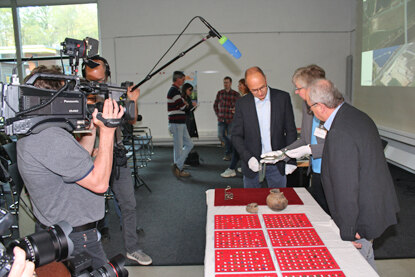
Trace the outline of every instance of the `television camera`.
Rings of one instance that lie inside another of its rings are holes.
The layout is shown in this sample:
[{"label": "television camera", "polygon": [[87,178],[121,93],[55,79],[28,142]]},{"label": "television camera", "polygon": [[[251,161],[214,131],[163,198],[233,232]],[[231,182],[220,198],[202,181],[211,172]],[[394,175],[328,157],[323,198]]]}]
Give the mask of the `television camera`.
[{"label": "television camera", "polygon": [[[44,129],[53,126],[61,127],[71,132],[86,132],[92,118],[92,114],[95,108],[102,112],[102,107],[99,103],[91,105],[87,105],[87,96],[92,95],[100,95],[103,99],[110,98],[115,99],[124,109],[124,116],[120,119],[104,119],[100,113],[96,116],[108,127],[115,127],[120,125],[123,120],[132,120],[135,116],[135,105],[133,101],[128,101],[126,96],[127,88],[113,85],[87,81],[75,75],[54,74],[46,73],[34,73],[24,84],[20,84],[18,78],[14,75],[10,84],[1,84],[0,107],[0,123],[7,135],[26,135],[39,132]],[[81,41],[67,38],[62,44],[63,48],[62,52],[70,57],[70,64],[72,68],[72,73],[76,73],[80,57],[92,68],[99,64],[87,59],[97,53],[98,41],[90,38]],[[58,90],[39,88],[35,86],[38,80],[53,80],[61,82],[62,87]]]},{"label": "television camera", "polygon": [[[36,268],[54,261],[63,261],[68,270],[72,276],[81,277],[93,276],[100,277],[128,277],[128,271],[124,268],[125,260],[124,256],[120,254],[110,259],[110,262],[94,270],[92,268],[92,259],[87,253],[81,253],[71,257],[74,247],[73,243],[69,236],[72,231],[72,227],[65,221],[62,221],[57,224],[51,226],[47,229],[10,242],[6,248],[0,242],[0,277],[7,276],[11,269],[14,260],[13,251],[14,246],[18,246],[24,250],[26,254],[26,258],[34,263]],[[8,228],[12,225],[13,221],[12,215],[6,209],[0,208],[0,235],[5,233]]]}]

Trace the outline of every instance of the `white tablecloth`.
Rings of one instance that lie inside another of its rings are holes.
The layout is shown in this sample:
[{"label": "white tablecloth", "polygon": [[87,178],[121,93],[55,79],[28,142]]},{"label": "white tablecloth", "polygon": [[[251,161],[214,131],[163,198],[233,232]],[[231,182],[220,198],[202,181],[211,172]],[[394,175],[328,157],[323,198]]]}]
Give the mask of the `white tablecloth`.
[{"label": "white tablecloth", "polygon": [[[305,188],[294,188],[305,205],[290,205],[285,209],[279,213],[305,213],[316,231],[325,245],[328,249],[339,266],[346,276],[363,276],[367,277],[374,276],[379,276],[355,248],[352,243],[341,240],[339,234],[339,230],[331,218],[322,210],[318,204],[308,192]],[[214,219],[215,215],[246,214],[250,214],[245,210],[245,206],[214,206],[215,191],[213,189],[206,191],[207,201],[207,208],[206,241],[204,269],[205,269],[205,276],[215,276],[215,260],[214,237]],[[258,215],[265,214],[276,214],[265,205],[259,207]],[[270,248],[271,255],[276,267],[276,272],[278,276],[283,276],[278,267],[278,263],[271,247]],[[263,230],[269,245],[271,245],[265,227]]]}]

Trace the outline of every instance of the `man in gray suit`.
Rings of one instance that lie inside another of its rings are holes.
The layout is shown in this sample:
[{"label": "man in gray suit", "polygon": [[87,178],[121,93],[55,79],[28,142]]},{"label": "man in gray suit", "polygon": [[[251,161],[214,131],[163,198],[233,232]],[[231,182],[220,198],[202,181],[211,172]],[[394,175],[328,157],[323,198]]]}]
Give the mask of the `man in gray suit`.
[{"label": "man in gray suit", "polygon": [[[326,213],[330,214],[325,197],[321,182],[321,160],[324,144],[324,139],[326,131],[322,129],[322,122],[317,118],[313,114],[309,109],[306,103],[306,97],[308,93],[310,84],[317,79],[325,78],[325,73],[324,69],[314,64],[304,67],[298,68],[291,79],[295,87],[295,94],[299,95],[303,100],[301,134],[300,138],[291,144],[285,147],[287,156],[297,159],[306,156],[310,156],[310,165],[307,174],[312,172],[311,181],[311,185],[307,189],[314,198]],[[262,154],[261,157],[261,163],[275,163],[285,158],[281,150]]]},{"label": "man in gray suit", "polygon": [[340,230],[340,235],[343,240],[352,241],[355,246],[375,269],[373,249],[372,245],[373,239],[380,237],[386,228],[397,223],[396,214],[399,210],[395,189],[385,158],[381,141],[375,124],[370,117],[361,111],[344,102],[343,97],[331,81],[320,79],[313,82],[308,93],[307,102],[311,110],[317,118],[325,122],[324,126],[327,131],[322,159],[322,171],[321,175],[324,190],[332,217]]}]

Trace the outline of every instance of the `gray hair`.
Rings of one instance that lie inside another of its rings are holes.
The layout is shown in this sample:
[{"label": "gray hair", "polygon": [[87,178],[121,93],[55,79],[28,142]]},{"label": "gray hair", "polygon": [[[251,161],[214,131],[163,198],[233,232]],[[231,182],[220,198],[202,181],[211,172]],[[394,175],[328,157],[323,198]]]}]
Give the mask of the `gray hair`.
[{"label": "gray hair", "polygon": [[181,71],[174,71],[173,76],[173,82],[176,82],[177,79],[185,77],[185,74]]},{"label": "gray hair", "polygon": [[310,87],[309,96],[310,102],[315,103],[321,103],[330,108],[335,108],[343,102],[345,101],[343,96],[330,80],[322,79],[317,79],[311,83]]},{"label": "gray hair", "polygon": [[324,79],[325,77],[325,73],[324,69],[317,65],[313,64],[312,64],[305,67],[301,67],[296,70],[293,75],[292,80],[293,83],[297,82],[301,82],[305,87],[307,87],[316,79]]}]

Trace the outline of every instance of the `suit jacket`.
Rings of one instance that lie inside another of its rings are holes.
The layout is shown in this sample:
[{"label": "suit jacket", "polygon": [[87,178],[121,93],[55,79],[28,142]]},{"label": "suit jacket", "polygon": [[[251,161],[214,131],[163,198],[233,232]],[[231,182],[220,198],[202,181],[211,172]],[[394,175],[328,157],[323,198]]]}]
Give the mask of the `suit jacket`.
[{"label": "suit jacket", "polygon": [[363,238],[370,240],[379,237],[387,227],[397,223],[396,214],[399,210],[397,198],[394,186],[384,154],[383,148],[376,125],[368,115],[348,104],[344,103],[337,113],[326,137],[323,153],[321,178],[325,194],[332,218],[340,229],[341,239],[350,241],[355,240],[356,231]]},{"label": "suit jacket", "polygon": [[[232,134],[232,142],[239,154],[242,161],[242,171],[244,175],[251,178],[255,177],[256,173],[250,170],[247,163],[251,157],[255,157],[259,162],[262,149],[260,130],[254,97],[251,93],[237,100],[235,107],[235,113],[233,121]],[[271,118],[271,142],[272,150],[275,151],[284,147],[296,140],[297,134],[291,101],[290,97],[288,93],[277,89],[270,88]],[[278,162],[276,165],[282,175],[285,175],[285,162]],[[295,164],[295,159],[289,162]]]},{"label": "suit jacket", "polygon": [[[306,102],[304,100],[302,108],[302,117],[301,134],[300,138],[285,148],[291,150],[305,145],[310,144],[311,149],[313,158],[316,159],[321,158],[323,153],[324,143],[325,139],[316,136],[317,144],[311,144],[311,138],[313,119],[314,115],[308,113]],[[308,171],[310,171],[311,165],[310,161],[310,166]]]}]

